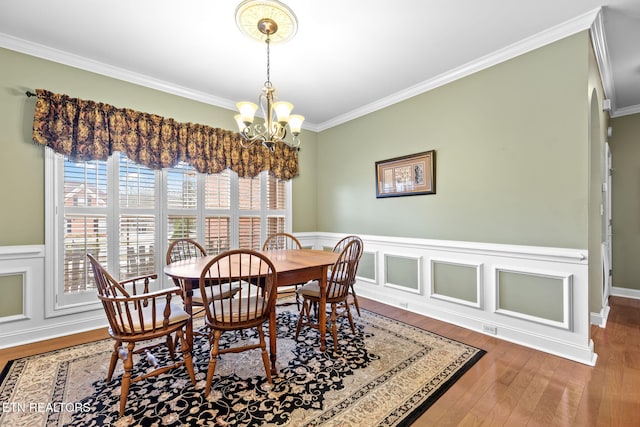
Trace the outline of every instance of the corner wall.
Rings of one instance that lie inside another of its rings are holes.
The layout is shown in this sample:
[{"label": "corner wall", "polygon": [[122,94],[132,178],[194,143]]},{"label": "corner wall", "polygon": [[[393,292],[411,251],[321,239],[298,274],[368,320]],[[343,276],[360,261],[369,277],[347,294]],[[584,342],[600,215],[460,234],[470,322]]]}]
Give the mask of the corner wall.
[{"label": "corner wall", "polygon": [[609,141],[611,149],[613,170],[612,181],[612,197],[613,253],[612,257],[613,277],[613,287],[612,294],[640,299],[640,264],[638,257],[640,250],[640,113],[621,117],[613,118],[610,123],[613,133]]}]

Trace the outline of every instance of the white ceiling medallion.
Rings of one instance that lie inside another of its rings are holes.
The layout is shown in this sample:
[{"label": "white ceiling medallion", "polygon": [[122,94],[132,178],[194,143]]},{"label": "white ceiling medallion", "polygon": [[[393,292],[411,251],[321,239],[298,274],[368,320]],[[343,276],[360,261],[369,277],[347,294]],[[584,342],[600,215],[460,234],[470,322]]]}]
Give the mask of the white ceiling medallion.
[{"label": "white ceiling medallion", "polygon": [[242,33],[252,38],[260,41],[264,41],[266,37],[264,32],[260,28],[259,22],[266,20],[277,23],[276,30],[271,33],[270,38],[270,43],[276,43],[285,42],[293,38],[297,31],[297,18],[291,9],[284,4],[276,0],[244,0],[236,9],[236,24]]}]

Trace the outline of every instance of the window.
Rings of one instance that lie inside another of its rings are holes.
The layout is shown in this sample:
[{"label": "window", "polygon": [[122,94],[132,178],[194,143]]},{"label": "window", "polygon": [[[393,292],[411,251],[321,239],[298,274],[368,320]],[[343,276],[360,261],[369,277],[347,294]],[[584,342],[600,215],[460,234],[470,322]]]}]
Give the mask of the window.
[{"label": "window", "polygon": [[124,279],[144,275],[157,273],[155,259],[157,214],[156,209],[156,173],[152,170],[134,163],[121,154],[118,160],[118,208],[114,214],[118,221],[118,233],[119,237],[118,248],[119,279]]},{"label": "window", "polygon": [[205,176],[205,188],[204,193],[205,213],[204,236],[205,248],[208,253],[215,254],[231,249],[231,172],[225,171],[219,174]]},{"label": "window", "polygon": [[47,149],[46,174],[51,178],[47,187],[47,231],[48,271],[57,285],[48,287],[47,315],[54,315],[94,308],[97,304],[93,278],[85,255],[90,252],[119,280],[152,273],[159,274],[154,286],[161,287],[170,282],[162,273],[166,250],[171,239],[185,237],[194,238],[203,244],[210,255],[236,247],[259,249],[268,233],[290,229],[290,183],[273,178],[265,172],[255,178],[240,178],[229,170],[213,175],[198,174],[187,164],[179,164],[175,168],[155,171],[134,163],[122,155],[113,156],[107,161],[73,162]]},{"label": "window", "polygon": [[[72,304],[82,299],[82,294],[94,293],[94,284],[89,279],[85,261],[87,253],[91,253],[102,262],[107,262],[107,170],[106,163],[94,161],[81,163],[65,161],[63,174],[64,178],[63,192],[61,196],[63,200],[63,221],[66,225],[66,231],[61,242],[64,255],[60,268],[61,274],[57,279],[62,279],[64,285],[62,290],[69,298],[60,302]],[[103,202],[89,203],[90,195],[94,195],[97,200],[102,199]]]}]

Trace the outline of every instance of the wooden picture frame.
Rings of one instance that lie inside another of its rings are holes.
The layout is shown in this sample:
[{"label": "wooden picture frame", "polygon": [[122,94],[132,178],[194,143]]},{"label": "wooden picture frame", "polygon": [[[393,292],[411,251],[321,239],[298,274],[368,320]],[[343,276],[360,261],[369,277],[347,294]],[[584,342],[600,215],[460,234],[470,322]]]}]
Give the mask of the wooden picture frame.
[{"label": "wooden picture frame", "polygon": [[432,194],[436,194],[435,181],[435,150],[423,152],[375,162],[376,186],[376,198]]}]

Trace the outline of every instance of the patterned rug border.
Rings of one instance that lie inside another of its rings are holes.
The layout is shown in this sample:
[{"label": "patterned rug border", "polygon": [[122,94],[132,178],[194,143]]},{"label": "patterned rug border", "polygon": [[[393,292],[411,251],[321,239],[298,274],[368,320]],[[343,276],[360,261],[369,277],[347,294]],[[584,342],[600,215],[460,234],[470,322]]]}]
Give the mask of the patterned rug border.
[{"label": "patterned rug border", "polygon": [[[486,350],[477,347],[418,326],[365,309],[361,309],[369,316],[373,318],[378,318],[384,321],[394,323],[404,328],[407,328],[429,334],[434,337],[438,337],[442,340],[458,344],[475,351],[474,355],[466,360],[463,364],[459,366],[455,373],[448,377],[444,382],[440,383],[437,387],[424,401],[413,408],[401,414],[400,419],[394,425],[401,427],[407,427],[412,424],[422,415],[441,397],[486,354]],[[6,394],[7,390],[13,388],[4,384],[5,379],[10,379],[9,375],[14,367],[33,359],[41,357],[51,356],[72,349],[80,349],[95,346],[101,343],[113,342],[111,338],[105,338],[50,351],[46,351],[28,356],[9,360],[5,365],[0,373],[0,385],[5,385],[0,390]],[[0,400],[5,402],[7,396],[0,394]],[[363,322],[372,325],[374,324],[370,322]]]},{"label": "patterned rug border", "polygon": [[390,320],[398,324],[402,324],[406,327],[426,332],[434,336],[438,336],[446,340],[455,342],[477,350],[476,354],[471,358],[461,367],[446,381],[440,385],[436,392],[432,394],[420,405],[404,416],[401,422],[397,423],[397,427],[407,427],[411,425],[435,403],[447,391],[467,372],[488,352],[478,347],[465,343],[459,340],[450,338],[446,336],[424,328],[419,327],[404,321],[389,317],[367,309],[360,308],[361,311],[365,311],[370,315]]}]

